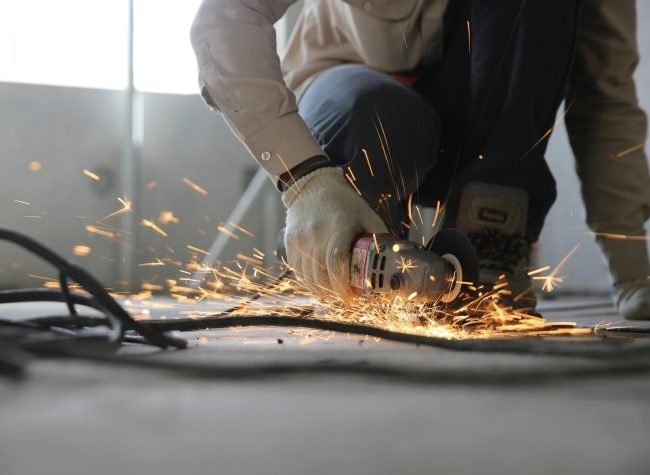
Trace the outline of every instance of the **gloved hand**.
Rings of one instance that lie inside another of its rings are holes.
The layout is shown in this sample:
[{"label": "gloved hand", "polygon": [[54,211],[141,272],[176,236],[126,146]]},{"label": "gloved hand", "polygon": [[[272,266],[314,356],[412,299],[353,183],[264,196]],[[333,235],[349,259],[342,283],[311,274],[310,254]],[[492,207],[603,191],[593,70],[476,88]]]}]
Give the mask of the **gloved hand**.
[{"label": "gloved hand", "polygon": [[624,318],[632,320],[650,320],[650,280],[643,279],[634,281],[621,283],[614,286],[614,302],[618,311]]},{"label": "gloved hand", "polygon": [[350,265],[351,249],[355,237],[362,233],[386,233],[387,229],[382,220],[357,193],[347,181],[342,170],[338,168],[327,167],[318,169],[297,180],[283,195],[282,199],[287,209],[285,236],[285,243],[289,265],[308,289],[318,296],[335,295],[347,302],[352,297],[350,287]]}]

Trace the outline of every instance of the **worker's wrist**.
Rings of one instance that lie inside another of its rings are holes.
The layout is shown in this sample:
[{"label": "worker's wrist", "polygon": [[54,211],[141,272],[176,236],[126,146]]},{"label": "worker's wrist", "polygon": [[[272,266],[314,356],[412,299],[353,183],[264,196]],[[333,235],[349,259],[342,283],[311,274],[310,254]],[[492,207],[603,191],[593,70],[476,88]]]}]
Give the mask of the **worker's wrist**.
[{"label": "worker's wrist", "polygon": [[[286,189],[282,194],[282,200],[287,210],[299,196],[303,198],[312,194],[313,190],[322,188],[341,191],[336,187],[342,185],[347,186],[344,176],[344,172],[341,168],[333,166],[329,166],[319,168],[310,172],[295,180],[292,186]],[[314,180],[314,184],[310,183]]]},{"label": "worker's wrist", "polygon": [[290,188],[299,179],[321,168],[335,166],[326,155],[316,155],[302,162],[278,177],[277,186],[280,191],[284,192]]}]

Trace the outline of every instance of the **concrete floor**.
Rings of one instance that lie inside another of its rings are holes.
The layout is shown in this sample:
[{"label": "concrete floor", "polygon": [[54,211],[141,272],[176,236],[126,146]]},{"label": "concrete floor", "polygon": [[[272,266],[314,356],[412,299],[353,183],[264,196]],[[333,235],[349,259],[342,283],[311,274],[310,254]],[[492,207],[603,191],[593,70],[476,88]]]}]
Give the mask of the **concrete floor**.
[{"label": "concrete floor", "polygon": [[[0,475],[69,474],[157,474],[198,473],[231,474],[379,474],[460,473],[511,474],[562,473],[617,474],[650,472],[650,373],[586,377],[578,371],[573,379],[528,381],[522,384],[444,383],[444,374],[478,371],[493,374],[521,371],[535,374],[550,369],[588,369],[597,363],[579,358],[549,357],[455,352],[341,335],[305,336],[305,332],[257,328],[190,333],[192,349],[182,352],[150,353],[151,360],[198,364],[256,364],[274,362],[345,362],[422,369],[442,376],[438,382],[418,383],[360,375],[301,374],[260,379],[202,378],[186,373],[118,367],[82,362],[43,360],[32,362],[27,380],[16,382],[0,379]],[[584,324],[618,320],[609,309],[557,312],[551,307],[577,302],[564,300],[545,304],[547,320],[572,320]]]}]

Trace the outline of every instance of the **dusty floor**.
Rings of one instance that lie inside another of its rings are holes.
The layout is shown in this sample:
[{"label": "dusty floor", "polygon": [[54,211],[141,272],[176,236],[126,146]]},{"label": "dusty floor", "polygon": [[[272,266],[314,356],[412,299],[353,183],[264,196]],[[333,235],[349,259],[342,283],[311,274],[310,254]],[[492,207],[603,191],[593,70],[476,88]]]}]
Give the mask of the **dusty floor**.
[{"label": "dusty floor", "polygon": [[[22,382],[0,381],[0,475],[65,474],[152,474],[201,473],[228,474],[347,474],[484,473],[488,474],[579,473],[599,474],[650,473],[650,373],[587,375],[602,363],[580,358],[456,352],[362,338],[350,335],[305,336],[303,331],[267,328],[191,332],[192,349],[182,352],[151,352],[148,359],[209,366],[305,362],[316,365],[338,363],[422,370],[434,376],[425,383],[358,374],[301,373],[297,375],[239,379],[197,376],[189,373],[116,367],[101,364],[64,361],[38,361],[31,364],[28,378]],[[591,324],[618,321],[609,308],[557,311],[553,307],[595,302],[587,299],[565,299],[544,304],[546,319]],[[470,376],[532,373],[541,377],[517,383],[478,382]],[[548,372],[573,370],[574,377],[547,379]],[[449,382],[451,375],[468,375],[463,381]]]}]

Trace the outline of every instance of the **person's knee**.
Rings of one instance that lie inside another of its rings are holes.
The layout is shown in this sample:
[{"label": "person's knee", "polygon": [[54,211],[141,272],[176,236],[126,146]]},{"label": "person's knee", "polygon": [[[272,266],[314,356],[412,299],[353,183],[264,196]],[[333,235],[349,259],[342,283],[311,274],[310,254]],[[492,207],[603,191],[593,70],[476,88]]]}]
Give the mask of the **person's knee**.
[{"label": "person's knee", "polygon": [[348,115],[377,122],[392,123],[395,128],[405,124],[418,123],[437,130],[440,124],[440,119],[433,106],[425,97],[387,76],[383,81],[377,81],[358,90],[353,99],[348,105]]},{"label": "person's knee", "polygon": [[431,103],[423,96],[387,75],[359,65],[346,65],[333,68],[319,76],[307,90],[301,99],[299,106],[300,113],[309,125],[319,128],[326,126],[333,127],[358,121],[372,125],[373,121],[393,119],[396,123],[420,122],[439,130],[440,120]]},{"label": "person's knee", "polygon": [[339,66],[324,73],[308,88],[300,103],[300,112],[317,140],[336,164],[346,165],[358,159],[364,161],[367,154],[375,165],[375,172],[381,173],[381,163],[378,158],[390,152],[394,159],[394,166],[406,169],[417,168],[419,176],[423,176],[433,164],[439,143],[440,119],[433,106],[425,97],[387,75],[359,66]]}]

